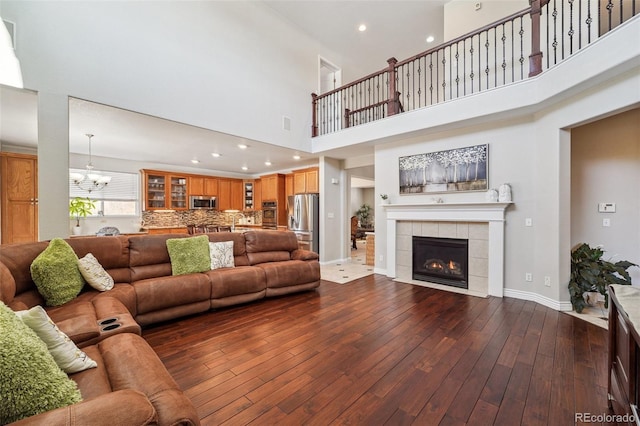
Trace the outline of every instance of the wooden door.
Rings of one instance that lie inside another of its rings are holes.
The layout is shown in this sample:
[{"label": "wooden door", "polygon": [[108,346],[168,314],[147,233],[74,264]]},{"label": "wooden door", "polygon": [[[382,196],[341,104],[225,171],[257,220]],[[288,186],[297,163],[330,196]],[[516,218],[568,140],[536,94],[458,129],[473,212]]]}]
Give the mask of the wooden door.
[{"label": "wooden door", "polygon": [[259,211],[262,209],[262,202],[263,198],[262,193],[262,183],[261,179],[256,179],[254,182],[254,210]]},{"label": "wooden door", "polygon": [[217,178],[212,178],[208,177],[204,179],[204,195],[207,196],[217,196],[219,191],[218,189],[219,183],[219,179]]},{"label": "wooden door", "polygon": [[146,210],[165,209],[167,208],[167,185],[168,177],[166,173],[145,170],[143,174],[144,178],[144,186]]},{"label": "wooden door", "polygon": [[277,175],[270,175],[268,176],[264,176],[261,178],[262,182],[262,197],[263,201],[277,201]]},{"label": "wooden door", "polygon": [[293,184],[294,190],[294,194],[301,194],[306,193],[306,177],[305,172],[294,172]]},{"label": "wooden door", "polygon": [[319,171],[316,167],[305,172],[305,179],[306,193],[319,193]]},{"label": "wooden door", "polygon": [[230,190],[231,194],[231,209],[243,211],[244,209],[244,184],[242,180],[235,179],[231,181],[231,186]]},{"label": "wooden door", "polygon": [[286,197],[288,197],[295,194],[294,189],[294,174],[292,173],[288,173],[290,174],[285,175],[285,193]]},{"label": "wooden door", "polygon": [[204,182],[205,178],[200,176],[193,176],[189,178],[189,195],[194,196],[200,196],[205,195]]},{"label": "wooden door", "polygon": [[38,236],[37,156],[3,153],[0,172],[2,207],[1,211],[2,217],[2,243],[23,242],[37,241]]},{"label": "wooden door", "polygon": [[169,205],[171,209],[178,210],[184,210],[188,209],[187,180],[185,176],[170,175],[167,182],[168,190],[167,199],[170,200]]},{"label": "wooden door", "polygon": [[218,179],[218,198],[217,200],[218,210],[222,211],[232,209],[231,190],[231,180],[227,179]]}]

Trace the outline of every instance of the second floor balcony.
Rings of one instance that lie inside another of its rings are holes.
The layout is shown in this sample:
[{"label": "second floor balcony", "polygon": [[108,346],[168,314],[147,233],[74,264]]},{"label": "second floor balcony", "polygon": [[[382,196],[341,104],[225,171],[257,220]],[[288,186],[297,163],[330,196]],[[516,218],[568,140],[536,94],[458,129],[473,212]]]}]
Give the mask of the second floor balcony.
[{"label": "second floor balcony", "polygon": [[602,36],[623,23],[637,16],[640,11],[640,0],[533,0],[529,7],[486,26],[402,61],[390,57],[388,67],[321,95],[312,94],[312,137],[326,135],[348,128],[376,121],[387,117],[449,101],[480,92],[515,83],[535,76],[553,67],[597,40]]}]

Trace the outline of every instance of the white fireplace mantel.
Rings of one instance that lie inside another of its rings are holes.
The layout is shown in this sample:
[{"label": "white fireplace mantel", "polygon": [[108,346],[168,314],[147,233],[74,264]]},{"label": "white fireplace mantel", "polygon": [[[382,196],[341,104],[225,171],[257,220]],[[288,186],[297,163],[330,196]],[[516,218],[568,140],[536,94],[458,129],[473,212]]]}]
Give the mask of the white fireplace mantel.
[{"label": "white fireplace mantel", "polygon": [[497,202],[489,203],[456,203],[390,204],[382,205],[386,212],[387,226],[387,277],[396,278],[396,226],[398,221],[452,222],[477,222],[489,224],[489,235],[488,294],[493,296],[502,297],[504,286],[504,231],[505,209],[513,203]]}]

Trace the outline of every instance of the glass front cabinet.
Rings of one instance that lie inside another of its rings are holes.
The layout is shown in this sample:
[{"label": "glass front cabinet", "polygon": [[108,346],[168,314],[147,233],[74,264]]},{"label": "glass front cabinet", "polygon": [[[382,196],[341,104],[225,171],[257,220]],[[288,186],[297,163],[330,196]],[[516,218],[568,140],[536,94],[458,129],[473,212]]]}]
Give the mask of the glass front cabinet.
[{"label": "glass front cabinet", "polygon": [[186,210],[188,207],[187,179],[188,177],[147,170],[143,170],[143,188],[145,196],[145,210],[169,209],[176,210]]}]

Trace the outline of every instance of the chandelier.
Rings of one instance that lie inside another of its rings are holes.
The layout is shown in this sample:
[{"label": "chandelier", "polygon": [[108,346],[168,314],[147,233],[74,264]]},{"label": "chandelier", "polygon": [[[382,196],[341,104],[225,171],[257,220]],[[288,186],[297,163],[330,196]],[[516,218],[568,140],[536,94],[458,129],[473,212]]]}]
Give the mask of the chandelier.
[{"label": "chandelier", "polygon": [[92,134],[85,134],[89,139],[89,162],[85,167],[86,171],[83,173],[70,173],[70,178],[74,183],[77,186],[81,189],[89,192],[101,190],[111,181],[111,176],[105,176],[93,171],[94,167],[92,162],[91,139],[94,135]]}]

